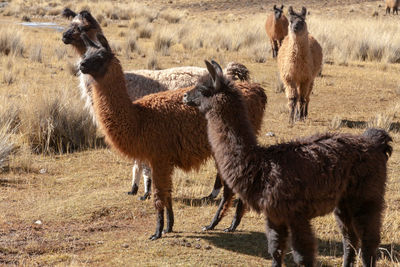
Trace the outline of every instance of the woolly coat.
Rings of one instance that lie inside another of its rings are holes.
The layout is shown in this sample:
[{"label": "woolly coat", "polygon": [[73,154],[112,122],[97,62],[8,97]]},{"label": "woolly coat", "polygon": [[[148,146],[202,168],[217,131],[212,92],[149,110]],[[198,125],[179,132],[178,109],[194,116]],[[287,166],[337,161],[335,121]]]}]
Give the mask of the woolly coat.
[{"label": "woolly coat", "polygon": [[288,24],[289,26],[288,20],[284,14],[282,14],[278,21],[275,17],[274,13],[272,13],[268,15],[265,25],[266,32],[268,36],[270,39],[271,43],[273,43],[273,41],[282,41],[288,33]]},{"label": "woolly coat", "polygon": [[[285,38],[280,49],[278,56],[278,66],[280,73],[281,80],[285,86],[285,93],[288,98],[292,98],[296,96],[300,96],[308,99],[311,93],[313,81],[320,71],[322,66],[322,49],[318,42],[309,34],[305,34],[302,36],[296,36],[290,32]],[[303,85],[308,85],[302,90]]]}]

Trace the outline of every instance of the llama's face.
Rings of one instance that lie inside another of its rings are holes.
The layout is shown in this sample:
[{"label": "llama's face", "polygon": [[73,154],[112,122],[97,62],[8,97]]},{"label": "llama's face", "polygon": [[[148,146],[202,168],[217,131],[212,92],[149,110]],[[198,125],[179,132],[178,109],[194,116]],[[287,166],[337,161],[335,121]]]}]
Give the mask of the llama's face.
[{"label": "llama's face", "polygon": [[62,39],[65,44],[71,44],[80,50],[82,50],[85,46],[83,41],[80,36],[82,32],[85,32],[90,38],[94,38],[97,33],[101,33],[101,29],[99,25],[89,12],[85,11],[81,11],[78,15],[75,16],[67,30],[63,32],[63,36]]},{"label": "llama's face", "polygon": [[279,20],[283,13],[283,6],[284,8],[283,4],[280,8],[278,6],[277,8],[275,4],[273,8],[275,18],[278,20]]},{"label": "llama's face", "polygon": [[86,34],[82,34],[82,38],[85,43],[86,47],[86,52],[83,56],[79,66],[80,71],[84,74],[89,74],[96,78],[102,77],[106,72],[110,62],[114,56],[109,46],[107,41],[103,35],[100,34],[96,36],[100,43],[100,45],[95,44],[90,40]]},{"label": "llama's face", "polygon": [[226,79],[223,75],[222,69],[215,61],[211,61],[212,63],[205,61],[209,74],[200,78],[198,82],[194,88],[184,94],[183,101],[186,105],[197,107],[201,113],[206,113],[212,108],[214,100],[225,94],[229,92],[229,86],[230,81]]},{"label": "llama's face", "polygon": [[307,11],[305,7],[303,7],[301,13],[297,13],[293,11],[292,7],[289,7],[288,13],[289,15],[289,26],[290,32],[294,33],[296,35],[301,35],[305,33],[307,33],[307,25],[305,21]]}]

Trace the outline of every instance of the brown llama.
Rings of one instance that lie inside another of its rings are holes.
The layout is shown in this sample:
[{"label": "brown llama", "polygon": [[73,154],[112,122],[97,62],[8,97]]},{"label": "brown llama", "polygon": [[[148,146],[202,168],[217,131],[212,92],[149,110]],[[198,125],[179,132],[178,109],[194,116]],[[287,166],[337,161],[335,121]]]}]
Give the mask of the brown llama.
[{"label": "brown llama", "polygon": [[[109,144],[125,156],[148,162],[153,170],[153,189],[154,202],[157,213],[157,224],[155,234],[151,236],[152,240],[160,238],[164,227],[164,208],[166,208],[167,220],[166,232],[172,232],[174,220],[172,206],[172,172],[176,166],[184,170],[198,169],[203,162],[212,155],[207,138],[206,122],[204,118],[197,110],[182,103],[182,97],[190,88],[171,90],[146,96],[133,102],[129,100],[123,71],[120,63],[113,53],[104,36],[100,34],[97,35],[98,44],[93,43],[84,32],[82,38],[87,46],[87,50],[80,63],[80,71],[86,75],[93,92],[93,105],[96,116]],[[251,117],[251,126],[255,132],[259,132],[266,102],[266,96],[263,88],[256,84],[244,83],[235,84],[242,92]],[[220,202],[226,202],[225,195],[229,195],[229,187],[224,186],[224,196]]]},{"label": "brown llama", "polygon": [[380,242],[381,219],[384,206],[384,196],[387,177],[387,161],[392,152],[392,147],[388,143],[393,139],[383,130],[369,129],[362,135],[331,133],[319,134],[294,141],[270,146],[260,146],[252,129],[242,95],[229,80],[224,79],[219,65],[214,61],[206,63],[214,83],[198,83],[195,88],[185,94],[184,102],[192,106],[197,106],[200,112],[204,114],[207,121],[208,138],[219,170],[224,181],[250,207],[256,211],[264,213],[266,220],[266,231],[269,252],[273,260],[272,266],[281,266],[290,229],[294,260],[298,265],[314,266],[316,246],[313,232],[310,222],[312,218],[325,215],[333,211],[343,236],[344,258],[343,266],[353,266],[356,251],[361,242],[361,255],[363,266],[376,266],[376,251]]},{"label": "brown llama", "polygon": [[[173,90],[195,85],[197,79],[208,72],[205,68],[186,66],[184,67],[178,67],[161,70],[137,70],[125,72],[125,76],[129,98],[133,101],[149,94],[169,90]],[[97,33],[103,33],[99,24],[93,17],[90,12],[83,10],[77,14],[72,11],[68,13],[75,14],[70,26],[63,32],[63,43],[72,45],[75,49],[80,58],[85,54],[86,48],[80,36],[81,32],[86,32],[93,40]],[[133,195],[137,194],[139,187],[140,178],[142,175],[144,182],[144,195],[139,198],[141,201],[149,198],[151,194],[151,169],[144,163],[135,160],[132,170],[132,186],[128,194]],[[250,81],[249,71],[244,65],[234,62],[230,62],[225,69],[226,74],[236,80],[246,81]],[[80,89],[82,98],[85,100],[85,106],[92,116],[95,123],[96,121],[92,104],[92,91],[84,78],[85,76],[78,72],[80,80]],[[222,184],[218,176],[215,179],[213,190],[209,195],[203,198],[205,200],[213,199],[219,194]]]},{"label": "brown llama", "polygon": [[288,10],[289,18],[289,33],[285,38],[280,49],[277,61],[281,79],[284,85],[286,95],[288,99],[288,105],[290,113],[289,122],[292,123],[299,119],[305,119],[308,114],[308,107],[315,77],[320,73],[322,65],[322,49],[318,42],[308,33],[306,21],[305,22],[307,10],[304,6],[300,14],[293,11],[291,5]]},{"label": "brown llama", "polygon": [[265,26],[266,32],[270,40],[273,59],[278,55],[278,51],[281,45],[283,40],[288,33],[288,27],[289,23],[286,17],[283,13],[284,4],[279,8],[274,5],[273,8],[273,13],[268,15]]},{"label": "brown llama", "polygon": [[398,9],[399,3],[400,1],[398,0],[387,0],[385,1],[386,7],[386,14],[389,14],[390,16],[390,10],[392,9],[393,16],[395,13],[395,11],[397,15],[398,13]]}]

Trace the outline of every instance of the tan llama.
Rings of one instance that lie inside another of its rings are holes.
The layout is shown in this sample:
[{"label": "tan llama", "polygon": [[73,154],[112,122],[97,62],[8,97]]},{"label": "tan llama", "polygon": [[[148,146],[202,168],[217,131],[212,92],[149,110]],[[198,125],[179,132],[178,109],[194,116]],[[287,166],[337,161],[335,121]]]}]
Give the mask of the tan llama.
[{"label": "tan llama", "polygon": [[290,24],[289,25],[289,34],[285,38],[280,49],[277,61],[281,79],[285,87],[285,92],[288,99],[288,103],[290,114],[289,120],[290,124],[299,119],[304,119],[307,117],[311,91],[312,91],[315,77],[320,73],[322,65],[322,49],[318,42],[308,33],[307,25],[305,20],[307,11],[304,6],[301,13],[294,12],[291,6],[288,10]]},{"label": "tan llama", "polygon": [[265,26],[266,32],[270,40],[273,59],[278,55],[278,51],[281,45],[283,40],[288,33],[288,26],[289,24],[287,19],[283,12],[284,4],[279,8],[274,5],[273,10],[274,13],[269,14],[267,18]]},{"label": "tan llama", "polygon": [[395,11],[397,15],[398,13],[398,9],[400,1],[398,0],[385,0],[386,8],[386,14],[390,14],[390,10],[392,9],[392,12],[394,15]]}]

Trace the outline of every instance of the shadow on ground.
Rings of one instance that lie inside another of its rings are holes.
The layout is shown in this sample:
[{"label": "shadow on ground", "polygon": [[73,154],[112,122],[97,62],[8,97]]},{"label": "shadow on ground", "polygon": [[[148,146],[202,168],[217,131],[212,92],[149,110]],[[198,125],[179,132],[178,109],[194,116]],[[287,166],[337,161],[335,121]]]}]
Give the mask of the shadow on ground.
[{"label": "shadow on ground", "polygon": [[[267,259],[271,259],[267,251],[267,240],[265,234],[260,232],[242,232],[238,231],[233,234],[232,233],[218,232],[206,232],[202,234],[190,236],[192,238],[200,238],[207,241],[214,246],[234,252]],[[337,258],[342,258],[343,254],[342,243],[334,240],[327,240],[317,239],[318,249],[318,255]],[[378,252],[378,258],[385,258],[394,263],[398,263],[400,259],[400,244],[380,244]],[[287,254],[285,258],[285,262],[286,266],[295,266],[290,250],[290,245],[288,244]]]}]

